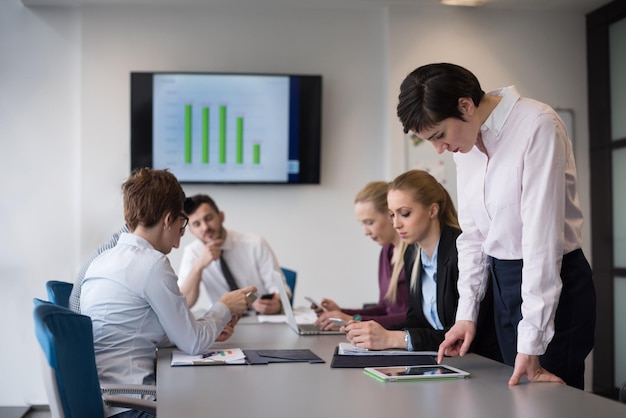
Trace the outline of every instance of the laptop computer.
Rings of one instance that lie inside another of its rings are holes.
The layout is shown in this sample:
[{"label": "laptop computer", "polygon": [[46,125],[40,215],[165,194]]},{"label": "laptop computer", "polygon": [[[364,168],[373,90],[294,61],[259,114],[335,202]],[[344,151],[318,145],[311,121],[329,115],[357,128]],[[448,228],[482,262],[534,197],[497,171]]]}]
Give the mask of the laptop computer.
[{"label": "laptop computer", "polygon": [[338,330],[322,330],[313,324],[298,324],[291,306],[287,292],[285,287],[286,285],[278,272],[274,272],[274,279],[278,285],[280,297],[283,309],[288,325],[292,330],[300,335],[345,335]]}]

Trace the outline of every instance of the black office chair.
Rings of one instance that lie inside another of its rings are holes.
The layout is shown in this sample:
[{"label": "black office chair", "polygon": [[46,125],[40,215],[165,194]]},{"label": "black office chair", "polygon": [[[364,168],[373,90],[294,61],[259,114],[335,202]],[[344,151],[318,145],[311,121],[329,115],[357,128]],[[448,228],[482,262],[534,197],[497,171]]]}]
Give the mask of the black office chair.
[{"label": "black office chair", "polygon": [[69,306],[69,299],[73,288],[73,284],[68,282],[59,281],[51,280],[46,283],[46,289],[49,301],[55,304],[68,308]]},{"label": "black office chair", "polygon": [[96,368],[91,319],[87,316],[81,315],[61,306],[34,298],[35,307],[33,312],[36,335],[49,367],[45,376],[46,390],[52,415],[67,418],[104,417],[104,405],[136,409],[156,415],[156,401],[122,396],[124,394],[156,395],[156,387],[147,385],[100,385]]}]

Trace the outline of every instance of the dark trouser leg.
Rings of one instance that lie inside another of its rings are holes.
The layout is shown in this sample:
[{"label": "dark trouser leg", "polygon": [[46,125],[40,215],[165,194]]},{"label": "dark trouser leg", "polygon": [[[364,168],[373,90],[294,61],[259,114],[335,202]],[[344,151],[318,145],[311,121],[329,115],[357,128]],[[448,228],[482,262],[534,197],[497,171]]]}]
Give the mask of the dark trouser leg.
[{"label": "dark trouser leg", "polygon": [[[595,291],[590,267],[581,250],[577,250],[563,256],[561,272],[563,287],[555,318],[555,334],[547,349],[546,353],[540,357],[542,367],[560,377],[569,385],[580,389],[584,388],[584,361],[594,345],[595,319]],[[513,366],[517,350],[517,325],[521,317],[521,270],[523,264],[521,260],[499,260],[490,258],[494,289],[494,303],[496,327],[498,339],[505,363]]]},{"label": "dark trouser leg", "polygon": [[496,332],[504,363],[514,367],[515,358],[517,353],[517,326],[521,318],[521,278],[522,260],[498,260],[490,257],[490,266],[492,275],[494,310],[494,316]]},{"label": "dark trouser leg", "polygon": [[540,359],[542,367],[560,377],[569,385],[584,390],[584,381],[585,359],[593,347],[594,343],[596,305],[595,290],[590,267],[582,251],[578,250],[564,255],[561,271],[563,286],[555,319],[555,335],[548,347],[546,352]]}]

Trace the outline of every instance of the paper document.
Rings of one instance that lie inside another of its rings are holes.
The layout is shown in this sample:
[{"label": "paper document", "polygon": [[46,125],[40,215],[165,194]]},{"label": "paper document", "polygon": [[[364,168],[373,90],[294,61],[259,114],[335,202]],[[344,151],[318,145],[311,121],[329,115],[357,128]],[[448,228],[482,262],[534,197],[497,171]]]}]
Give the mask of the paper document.
[{"label": "paper document", "polygon": [[[297,324],[311,324],[315,322],[317,318],[317,316],[314,311],[309,308],[301,307],[293,309]],[[260,314],[256,316],[259,323],[287,323],[286,315],[264,315]]]},{"label": "paper document", "polygon": [[200,355],[190,355],[178,350],[173,350],[172,355],[171,366],[207,365],[232,364],[245,364],[246,360],[246,356],[240,348],[230,348],[232,349],[210,350]]},{"label": "paper document", "polygon": [[420,351],[394,350],[370,350],[363,348],[357,347],[347,342],[339,343],[338,350],[339,355],[373,356],[388,355],[386,356],[409,355],[423,355],[436,356],[439,354],[435,351]]}]

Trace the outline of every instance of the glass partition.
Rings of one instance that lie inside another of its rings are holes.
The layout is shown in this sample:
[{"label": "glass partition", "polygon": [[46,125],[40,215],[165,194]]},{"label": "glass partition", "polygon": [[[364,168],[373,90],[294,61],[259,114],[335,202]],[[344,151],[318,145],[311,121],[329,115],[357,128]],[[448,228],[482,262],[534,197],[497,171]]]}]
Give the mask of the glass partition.
[{"label": "glass partition", "polygon": [[611,105],[611,128],[612,139],[615,140],[626,138],[626,119],[624,116],[626,113],[626,77],[623,76],[626,74],[626,18],[610,25],[609,30],[610,64]]},{"label": "glass partition", "polygon": [[626,328],[625,324],[626,320],[626,304],[623,302],[626,301],[626,277],[614,277],[614,318],[615,364],[615,386],[620,387],[626,380]]},{"label": "glass partition", "polygon": [[626,148],[622,148],[613,151],[612,156],[613,178],[613,236],[614,268],[626,268],[626,187],[624,186],[626,183]]}]

